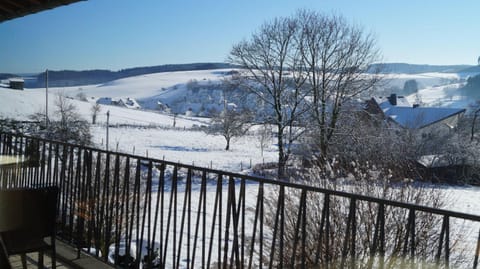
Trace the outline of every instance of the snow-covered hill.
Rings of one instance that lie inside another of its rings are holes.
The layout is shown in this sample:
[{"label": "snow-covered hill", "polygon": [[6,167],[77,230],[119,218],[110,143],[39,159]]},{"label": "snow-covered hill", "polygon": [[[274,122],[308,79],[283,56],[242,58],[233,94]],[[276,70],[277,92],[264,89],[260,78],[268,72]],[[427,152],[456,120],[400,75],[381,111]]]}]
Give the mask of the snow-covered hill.
[{"label": "snow-covered hill", "polygon": [[[123,151],[137,153],[175,161],[236,171],[255,163],[276,161],[276,146],[272,141],[264,156],[261,156],[256,136],[250,135],[233,142],[232,151],[224,152],[224,139],[219,136],[208,136],[196,128],[210,123],[208,118],[184,116],[190,110],[195,114],[223,105],[223,97],[219,84],[231,72],[230,68],[219,70],[187,71],[150,74],[116,80],[105,84],[55,88],[49,88],[48,103],[50,118],[55,116],[55,102],[58,92],[68,96],[84,118],[89,120],[91,116],[91,107],[99,100],[109,99],[132,101],[132,108],[102,104],[100,113],[93,129],[94,141],[100,146],[104,146],[105,136],[106,111],[110,112],[110,148],[118,148]],[[422,74],[384,74],[385,87],[395,90],[402,89],[407,80],[416,80],[420,88],[417,94],[407,96],[413,104],[419,97],[425,105],[436,105],[456,107],[466,107],[472,100],[462,94],[461,88],[468,74],[440,73],[426,73]],[[0,117],[27,120],[30,114],[45,111],[45,88],[29,89],[22,91],[0,88]],[[137,101],[140,108],[136,108]]]},{"label": "snow-covered hill", "polygon": [[[231,146],[231,151],[224,151],[224,137],[207,135],[196,127],[209,124],[209,118],[191,117],[156,111],[154,107],[159,101],[164,104],[173,104],[178,101],[178,107],[193,100],[202,100],[202,94],[213,94],[218,84],[230,70],[208,70],[199,71],[162,73],[138,76],[113,81],[107,84],[49,89],[48,104],[50,117],[54,117],[56,93],[62,93],[71,98],[71,102],[76,106],[83,117],[88,120],[91,116],[91,107],[100,97],[121,98],[132,98],[138,101],[142,109],[131,109],[118,106],[102,105],[96,124],[92,129],[94,141],[98,147],[105,147],[106,123],[106,112],[110,111],[110,148],[125,152],[190,164],[237,172],[259,163],[277,161],[277,148],[272,138],[262,157],[258,137],[254,135],[254,128],[248,136],[237,139]],[[427,105],[446,105],[462,107],[468,103],[459,90],[466,75],[439,73],[409,75],[399,74],[384,76],[389,84],[401,88],[407,80],[416,79],[420,86],[419,94]],[[45,89],[27,89],[23,91],[0,88],[0,118],[12,118],[26,121],[31,114],[45,110]],[[476,194],[480,192],[478,187],[463,188],[458,186],[450,191],[456,200],[452,209],[478,214],[479,200]],[[195,78],[199,85],[205,86],[206,91],[189,92],[186,85]],[[207,91],[211,85],[212,92]],[[416,98],[412,95],[407,98]]]}]

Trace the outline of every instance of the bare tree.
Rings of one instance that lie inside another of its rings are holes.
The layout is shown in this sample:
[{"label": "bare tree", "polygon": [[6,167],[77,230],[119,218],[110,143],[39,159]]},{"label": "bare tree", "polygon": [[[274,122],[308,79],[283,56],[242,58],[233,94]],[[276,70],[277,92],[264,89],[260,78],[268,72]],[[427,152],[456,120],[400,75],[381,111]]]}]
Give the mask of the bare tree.
[{"label": "bare tree", "polygon": [[[305,191],[305,225],[301,229],[300,207],[302,192],[298,189],[285,187],[283,195],[281,188],[273,189],[266,198],[265,217],[266,225],[273,231],[278,230],[283,238],[283,249],[275,248],[271,264],[278,266],[282,260],[284,267],[296,268],[305,253],[306,268],[342,268],[341,261],[344,254],[348,232],[346,220],[348,218],[351,200],[338,196]],[[296,178],[305,178],[305,184],[322,188],[376,197],[388,200],[424,205],[436,208],[446,206],[450,202],[441,191],[428,184],[424,185],[408,180],[401,180],[394,183],[383,177],[388,171],[380,171],[374,164],[361,167],[371,172],[366,174],[363,170],[353,171],[349,178],[344,178],[333,169],[332,173],[321,167],[316,167],[306,172],[295,175]],[[355,207],[356,213],[355,268],[380,268],[379,261],[372,260],[373,241],[379,208],[378,204],[365,201],[356,201]],[[385,207],[385,232],[384,249],[385,253],[384,268],[400,268],[408,219],[408,211],[398,207]],[[434,264],[436,251],[440,240],[441,217],[430,213],[416,212],[415,223],[415,249],[418,259],[412,262],[423,264]],[[450,259],[450,265],[458,265],[465,261],[466,255],[465,248],[461,241],[466,238],[460,229],[451,234],[449,249],[455,258]],[[302,240],[298,229],[306,231]],[[292,257],[296,257],[297,264],[292,264]],[[284,199],[282,207],[279,201],[281,195]],[[331,161],[329,165],[335,167],[335,161]],[[264,253],[269,253],[269,243]],[[283,212],[279,219],[279,207]],[[301,252],[300,244],[306,249]],[[281,238],[277,237],[277,245]]]},{"label": "bare tree", "polygon": [[262,124],[264,125],[260,126],[260,130],[258,131],[257,135],[259,138],[259,145],[261,150],[261,154],[263,158],[265,148],[269,147],[268,146],[271,142],[272,135],[272,131],[271,126],[267,124]]},{"label": "bare tree", "polygon": [[233,110],[226,109],[220,113],[216,116],[212,118],[212,123],[209,128],[205,129],[209,134],[222,135],[226,141],[226,145],[225,150],[230,150],[230,143],[232,138],[243,136],[247,132],[249,127],[249,123],[251,119],[250,114],[246,111],[240,112]]},{"label": "bare tree", "polygon": [[265,104],[267,118],[261,119],[276,126],[276,135],[279,152],[278,163],[278,177],[283,179],[285,172],[285,167],[291,152],[291,146],[303,132],[303,128],[298,128],[298,122],[302,114],[306,113],[305,104],[305,98],[308,93],[305,90],[306,72],[296,40],[299,32],[299,24],[294,18],[278,18],[263,25],[257,33],[253,34],[251,38],[235,45],[231,51],[229,61],[242,67],[239,76],[243,79],[241,84],[251,93],[256,95],[261,104]]},{"label": "bare tree", "polygon": [[96,121],[98,113],[101,111],[101,106],[97,103],[93,104],[92,104],[91,110],[92,116],[92,124],[96,124]]},{"label": "bare tree", "polygon": [[301,24],[301,33],[299,40],[303,62],[308,69],[308,81],[311,88],[312,99],[311,108],[312,123],[314,124],[314,131],[322,159],[327,157],[329,146],[336,133],[338,121],[342,112],[342,106],[347,102],[374,88],[379,82],[379,77],[374,74],[366,74],[372,63],[379,60],[379,52],[375,44],[375,40],[371,35],[364,32],[362,28],[348,23],[343,17],[334,15],[329,16],[316,12],[303,10],[297,13],[297,19]]},{"label": "bare tree", "polygon": [[55,117],[50,118],[48,126],[44,126],[44,112],[31,115],[30,118],[38,122],[36,134],[46,138],[53,139],[58,141],[74,143],[83,145],[87,145],[91,143],[90,125],[78,112],[77,108],[63,93],[59,93],[56,98],[55,103]]}]

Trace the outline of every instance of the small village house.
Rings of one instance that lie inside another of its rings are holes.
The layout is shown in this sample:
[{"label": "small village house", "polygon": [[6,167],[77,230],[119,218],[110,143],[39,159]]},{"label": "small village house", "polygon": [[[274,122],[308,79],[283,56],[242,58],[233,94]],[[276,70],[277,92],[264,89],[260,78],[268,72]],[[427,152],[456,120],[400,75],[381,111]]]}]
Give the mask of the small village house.
[{"label": "small village house", "polygon": [[[380,115],[390,126],[407,129],[422,139],[429,138],[433,134],[447,134],[456,128],[460,119],[466,111],[465,109],[455,108],[431,107],[422,107],[416,104],[410,105],[406,98],[392,93],[389,97],[374,97],[367,101],[366,109],[370,114]],[[468,174],[472,175],[472,162],[468,158],[448,155],[444,155],[433,152],[429,155],[420,156],[415,162],[422,174],[429,178],[437,179],[446,182],[455,182]]]},{"label": "small village house", "polygon": [[22,90],[24,89],[24,83],[25,83],[23,79],[21,78],[13,78],[9,79],[9,86],[11,89]]}]

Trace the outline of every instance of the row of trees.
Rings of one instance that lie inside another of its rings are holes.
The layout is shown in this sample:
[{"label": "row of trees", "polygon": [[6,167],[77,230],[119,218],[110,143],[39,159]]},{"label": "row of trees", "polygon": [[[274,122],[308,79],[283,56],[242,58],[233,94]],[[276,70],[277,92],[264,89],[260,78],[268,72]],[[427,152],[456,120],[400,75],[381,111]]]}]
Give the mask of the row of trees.
[{"label": "row of trees", "polygon": [[317,156],[320,160],[327,161],[329,153],[329,147],[338,130],[337,125],[344,107],[347,102],[378,85],[380,77],[373,75],[365,75],[366,69],[380,58],[375,39],[358,26],[350,24],[341,16],[329,15],[311,11],[301,10],[291,17],[277,18],[265,24],[248,39],[234,45],[229,57],[230,62],[241,67],[240,76],[237,77],[240,87],[255,95],[270,111],[263,121],[274,125],[279,152],[278,161],[278,176],[282,179],[285,175],[285,168],[292,151],[292,145],[306,134],[313,136],[318,147]]}]

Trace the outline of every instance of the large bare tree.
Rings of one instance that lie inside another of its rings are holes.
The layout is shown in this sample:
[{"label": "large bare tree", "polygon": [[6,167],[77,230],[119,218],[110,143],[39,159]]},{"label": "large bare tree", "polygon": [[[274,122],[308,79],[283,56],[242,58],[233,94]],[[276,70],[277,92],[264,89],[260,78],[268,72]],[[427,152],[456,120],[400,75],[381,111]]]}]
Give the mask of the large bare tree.
[{"label": "large bare tree", "polygon": [[371,35],[364,32],[362,28],[348,23],[342,16],[328,15],[311,11],[301,10],[291,17],[279,18],[265,24],[249,39],[241,42],[233,47],[229,58],[231,62],[241,67],[241,74],[244,79],[243,86],[257,95],[262,102],[270,109],[271,123],[275,125],[279,150],[278,171],[279,177],[283,177],[293,143],[307,130],[313,135],[318,146],[319,157],[327,158],[328,148],[336,133],[337,125],[343,105],[350,100],[375,87],[379,83],[378,75],[365,73],[371,64],[379,60],[379,52],[375,45],[375,40]]},{"label": "large bare tree", "polygon": [[233,47],[229,58],[231,62],[242,67],[240,74],[243,82],[242,86],[257,96],[266,112],[263,120],[276,126],[276,135],[279,152],[278,165],[278,177],[283,178],[285,171],[285,167],[291,151],[291,146],[303,131],[298,123],[301,116],[306,112],[305,97],[308,94],[305,89],[305,83],[307,79],[305,67],[303,63],[297,41],[297,36],[299,32],[299,22],[294,18],[278,18],[265,24],[248,40],[243,41]]},{"label": "large bare tree", "polygon": [[304,63],[308,69],[308,81],[311,88],[311,123],[314,124],[313,132],[319,147],[320,158],[328,158],[328,148],[335,135],[342,108],[346,103],[377,86],[380,81],[377,75],[378,70],[368,70],[372,64],[380,59],[375,40],[372,35],[365,32],[361,27],[350,24],[343,17],[335,15],[326,15],[316,12],[303,10],[296,13],[296,18],[301,24],[301,34],[298,41]]}]

